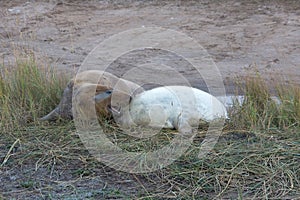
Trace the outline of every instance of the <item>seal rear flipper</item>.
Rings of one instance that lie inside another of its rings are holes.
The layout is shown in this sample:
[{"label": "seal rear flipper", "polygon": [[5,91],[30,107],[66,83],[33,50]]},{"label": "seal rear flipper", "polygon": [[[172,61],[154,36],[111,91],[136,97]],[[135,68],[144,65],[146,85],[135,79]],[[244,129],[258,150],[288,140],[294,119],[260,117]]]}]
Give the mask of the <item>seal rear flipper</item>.
[{"label": "seal rear flipper", "polygon": [[57,120],[60,116],[59,109],[57,106],[55,109],[45,116],[39,119],[41,121],[52,121]]}]

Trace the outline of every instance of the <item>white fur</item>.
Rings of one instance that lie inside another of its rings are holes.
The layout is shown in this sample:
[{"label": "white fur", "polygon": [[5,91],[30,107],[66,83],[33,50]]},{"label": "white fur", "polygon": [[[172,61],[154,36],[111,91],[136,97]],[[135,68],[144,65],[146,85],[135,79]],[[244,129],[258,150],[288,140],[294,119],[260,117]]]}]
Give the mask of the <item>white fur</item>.
[{"label": "white fur", "polygon": [[140,125],[163,128],[173,128],[180,129],[183,125],[187,125],[190,127],[198,126],[200,119],[208,122],[220,118],[226,118],[227,114],[226,109],[222,103],[215,97],[205,92],[198,89],[184,86],[167,86],[165,87],[159,87],[144,92],[134,97],[133,98],[128,107],[122,107],[118,116],[115,116],[115,120],[123,127],[129,127],[132,125]]}]

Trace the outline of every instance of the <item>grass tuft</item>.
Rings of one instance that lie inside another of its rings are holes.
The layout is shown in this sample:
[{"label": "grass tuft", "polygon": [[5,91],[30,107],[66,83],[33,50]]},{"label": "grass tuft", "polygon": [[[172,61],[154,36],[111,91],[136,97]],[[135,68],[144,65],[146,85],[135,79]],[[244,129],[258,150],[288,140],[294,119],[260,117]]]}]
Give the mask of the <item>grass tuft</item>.
[{"label": "grass tuft", "polygon": [[34,121],[54,108],[59,102],[63,90],[68,80],[65,76],[57,76],[57,74],[50,66],[42,67],[38,66],[37,61],[32,57],[28,57],[24,59],[17,59],[15,65],[10,67],[10,68],[2,66],[0,77],[0,128],[5,129],[17,128],[26,124]]},{"label": "grass tuft", "polygon": [[281,103],[278,110],[279,114],[277,117],[277,122],[279,126],[285,128],[283,129],[287,129],[294,126],[300,126],[300,86],[289,86],[281,85],[277,87],[277,93]]},{"label": "grass tuft", "polygon": [[285,84],[281,82],[274,83],[271,88],[270,84],[259,75],[258,76],[242,78],[245,80],[243,85],[239,84],[239,89],[244,93],[245,97],[244,102],[240,106],[238,102],[235,103],[231,112],[230,111],[231,125],[237,129],[256,130],[285,130],[289,128],[300,127],[300,86],[289,84]]}]

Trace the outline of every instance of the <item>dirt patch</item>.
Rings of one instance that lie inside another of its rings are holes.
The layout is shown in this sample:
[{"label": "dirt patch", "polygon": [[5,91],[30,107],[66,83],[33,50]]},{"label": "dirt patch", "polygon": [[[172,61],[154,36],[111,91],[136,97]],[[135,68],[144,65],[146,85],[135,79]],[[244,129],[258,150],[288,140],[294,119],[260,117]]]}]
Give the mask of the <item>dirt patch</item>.
[{"label": "dirt patch", "polygon": [[[270,74],[279,75],[292,82],[299,83],[300,72],[299,68],[300,58],[300,22],[299,18],[300,12],[299,4],[295,1],[236,1],[232,0],[227,2],[207,1],[168,2],[146,1],[114,3],[109,1],[88,1],[83,3],[79,1],[50,1],[46,2],[24,1],[17,1],[1,2],[0,15],[1,24],[0,29],[1,41],[0,54],[6,64],[11,60],[15,46],[34,49],[35,54],[42,58],[47,57],[49,62],[55,67],[73,72],[77,69],[88,54],[97,44],[111,36],[120,32],[135,28],[156,26],[175,30],[184,33],[199,42],[209,53],[217,65],[224,80],[230,80],[237,75],[243,75],[256,68],[267,78],[271,79]],[[188,75],[193,86],[203,89],[205,85],[201,81],[198,74],[192,70],[188,71],[179,61],[176,68],[181,68],[180,72]],[[110,70],[116,74],[124,74],[127,69],[124,65],[134,65],[136,60],[143,58],[140,54],[132,54],[130,58],[125,60],[125,64],[118,63]],[[230,92],[232,80],[227,83]],[[176,66],[176,61],[171,64]]]}]

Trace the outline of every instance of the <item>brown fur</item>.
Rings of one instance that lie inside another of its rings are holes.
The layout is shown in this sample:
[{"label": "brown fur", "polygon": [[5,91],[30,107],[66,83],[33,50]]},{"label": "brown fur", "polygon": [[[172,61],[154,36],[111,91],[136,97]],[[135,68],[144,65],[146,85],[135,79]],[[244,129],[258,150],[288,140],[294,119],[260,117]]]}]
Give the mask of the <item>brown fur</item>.
[{"label": "brown fur", "polygon": [[[106,117],[110,117],[110,113],[107,109],[111,102],[112,98],[117,100],[117,104],[121,104],[124,102],[129,102],[129,98],[133,95],[142,92],[143,90],[140,86],[134,83],[118,77],[110,73],[98,70],[90,70],[79,73],[76,77],[71,80],[65,89],[60,102],[58,106],[51,112],[47,115],[40,119],[44,121],[52,120],[56,120],[59,118],[66,119],[70,119],[73,117],[72,110],[72,96],[79,92],[83,93],[84,92],[82,101],[90,101],[87,103],[93,103],[94,97],[95,95],[108,90],[114,90],[112,97],[105,99],[99,103],[95,104],[96,113],[100,116]],[[91,91],[92,88],[95,92]]]}]

